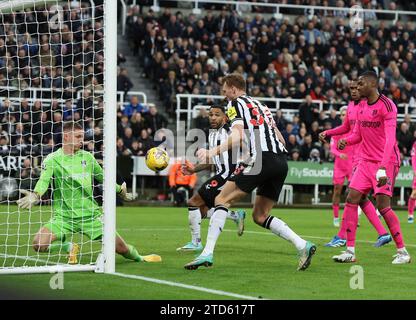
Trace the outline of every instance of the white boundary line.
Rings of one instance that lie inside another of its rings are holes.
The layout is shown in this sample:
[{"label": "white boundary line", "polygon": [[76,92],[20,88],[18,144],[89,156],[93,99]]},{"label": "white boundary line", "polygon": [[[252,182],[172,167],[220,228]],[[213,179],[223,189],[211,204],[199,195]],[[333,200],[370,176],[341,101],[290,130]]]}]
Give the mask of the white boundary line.
[{"label": "white boundary line", "polygon": [[163,280],[152,278],[142,276],[127,274],[115,272],[109,275],[114,275],[120,277],[139,280],[160,284],[183,288],[198,291],[204,292],[216,295],[226,296],[236,298],[247,300],[264,300],[264,299],[256,297],[237,294],[220,290],[211,289],[203,287],[191,285],[184,284],[182,283]]}]

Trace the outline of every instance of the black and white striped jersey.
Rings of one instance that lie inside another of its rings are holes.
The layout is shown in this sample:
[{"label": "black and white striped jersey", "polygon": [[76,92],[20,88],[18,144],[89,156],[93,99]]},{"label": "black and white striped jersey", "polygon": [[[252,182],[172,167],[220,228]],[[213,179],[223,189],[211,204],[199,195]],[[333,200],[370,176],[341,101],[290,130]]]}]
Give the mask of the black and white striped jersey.
[{"label": "black and white striped jersey", "polygon": [[[221,154],[216,156],[212,159],[214,163],[216,170],[216,175],[221,175],[222,178],[227,179],[235,170],[236,166],[235,162],[233,165],[233,158],[236,159],[236,156],[233,157],[233,149],[229,149]],[[231,130],[228,124],[225,124],[224,126],[216,130],[212,129],[209,132],[209,149],[214,148],[227,141],[230,134]]]},{"label": "black and white striped jersey", "polygon": [[275,131],[276,125],[271,112],[268,107],[251,97],[246,95],[242,95],[234,100],[229,102],[227,108],[227,114],[232,126],[239,124],[243,125],[248,145],[249,143],[250,157],[254,160],[258,152],[272,152],[278,154],[287,153],[287,151],[283,144],[279,140]]}]

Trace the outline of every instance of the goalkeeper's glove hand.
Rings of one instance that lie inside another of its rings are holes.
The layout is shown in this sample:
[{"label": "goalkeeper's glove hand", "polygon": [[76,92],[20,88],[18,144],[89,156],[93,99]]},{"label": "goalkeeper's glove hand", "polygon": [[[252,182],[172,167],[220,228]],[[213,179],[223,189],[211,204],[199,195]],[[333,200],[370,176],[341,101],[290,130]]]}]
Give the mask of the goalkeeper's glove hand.
[{"label": "goalkeeper's glove hand", "polygon": [[33,192],[31,192],[27,190],[20,189],[19,192],[25,195],[24,197],[17,200],[17,204],[19,208],[28,209],[37,204],[40,202],[40,196],[37,194]]},{"label": "goalkeeper's glove hand", "polygon": [[119,193],[120,197],[125,201],[130,201],[134,200],[134,197],[132,193],[128,193],[127,191],[127,187],[125,182],[123,182],[122,186],[121,184],[121,189]]}]

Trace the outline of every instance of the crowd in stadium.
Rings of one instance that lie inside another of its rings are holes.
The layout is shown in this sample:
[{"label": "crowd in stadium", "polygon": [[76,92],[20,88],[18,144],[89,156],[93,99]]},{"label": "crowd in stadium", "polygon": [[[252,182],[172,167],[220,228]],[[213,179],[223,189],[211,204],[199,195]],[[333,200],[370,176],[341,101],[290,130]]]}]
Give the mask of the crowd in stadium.
[{"label": "crowd in stadium", "polygon": [[[127,20],[127,35],[133,51],[144,68],[144,76],[153,82],[164,105],[142,105],[134,95],[118,107],[118,130],[117,151],[119,155],[144,155],[154,144],[154,134],[158,129],[167,127],[168,122],[163,113],[173,117],[177,93],[220,94],[220,80],[226,73],[235,72],[243,73],[248,83],[248,94],[258,97],[298,98],[305,102],[294,105],[300,112],[289,121],[279,111],[275,119],[286,140],[291,160],[316,161],[333,161],[327,144],[321,145],[318,140],[318,132],[341,124],[336,111],[348,101],[347,81],[368,69],[375,70],[380,77],[380,91],[393,99],[397,104],[413,102],[416,97],[416,64],[415,32],[411,24],[399,20],[392,26],[373,15],[371,24],[365,19],[365,29],[355,34],[348,26],[348,19],[338,13],[315,10],[313,16],[297,16],[292,23],[287,19],[280,20],[258,13],[263,9],[252,6],[253,18],[243,18],[234,10],[206,11],[200,17],[193,14],[185,15],[178,8],[165,8],[158,14],[141,6],[134,6],[129,9]],[[13,101],[13,92],[7,92],[9,99],[0,100],[1,152],[21,154],[39,152],[32,144],[42,146],[42,152],[47,153],[60,143],[61,120],[82,119],[85,123],[87,140],[95,140],[87,144],[89,150],[101,152],[102,128],[102,99],[103,81],[102,77],[103,53],[101,8],[97,6],[93,25],[90,11],[83,3],[82,7],[64,8],[61,34],[50,32],[49,15],[41,10],[31,13],[4,16],[0,28],[0,68],[0,86],[44,88],[43,98],[49,98],[52,102]],[[404,158],[408,156],[415,129],[408,116],[399,126],[397,135]],[[124,68],[119,68],[118,88],[126,92],[134,86]],[[206,130],[209,126],[207,111],[202,109],[193,126]],[[366,8],[386,7],[383,1],[363,1]],[[321,110],[311,100],[322,100],[328,114]],[[288,3],[313,4],[312,1],[288,1]],[[328,1],[324,4],[340,6],[340,2]],[[389,2],[388,8],[395,6],[395,2]],[[23,133],[33,131],[32,137]],[[12,21],[18,26],[15,31]],[[119,61],[125,58],[119,54]]]}]

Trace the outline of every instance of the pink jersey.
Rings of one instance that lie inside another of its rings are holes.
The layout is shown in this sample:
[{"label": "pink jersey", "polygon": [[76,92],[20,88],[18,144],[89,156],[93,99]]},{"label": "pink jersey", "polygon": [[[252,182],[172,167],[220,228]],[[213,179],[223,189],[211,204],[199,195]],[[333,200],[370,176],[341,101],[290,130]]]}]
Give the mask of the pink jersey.
[{"label": "pink jersey", "polygon": [[[339,126],[335,128],[325,131],[327,137],[343,135],[347,135],[351,134],[356,122],[360,108],[360,103],[353,101],[349,101],[347,109],[347,113],[343,123]],[[351,162],[356,163],[358,159],[357,156],[359,153],[359,144],[356,145],[352,146],[351,145],[348,151],[348,156],[353,161]],[[337,138],[340,139],[340,137]]]},{"label": "pink jersey", "polygon": [[392,100],[381,94],[374,104],[368,104],[366,100],[360,101],[361,109],[358,113],[358,120],[355,124],[353,133],[346,138],[347,144],[353,145],[361,142],[359,155],[360,159],[374,162],[378,162],[380,167],[387,167],[389,164],[400,165],[400,158],[396,138],[397,116],[397,108]]},{"label": "pink jersey", "polygon": [[411,160],[413,171],[416,171],[416,140],[413,144],[411,151]]},{"label": "pink jersey", "polygon": [[[331,137],[331,152],[335,157],[334,170],[344,170],[351,171],[353,162],[353,154],[355,147],[356,146],[346,146],[344,150],[340,151],[339,149],[338,151],[337,145],[339,140],[348,136],[348,134],[342,134],[344,135],[339,135]],[[339,155],[344,154],[347,156],[347,159],[341,159]]]}]

